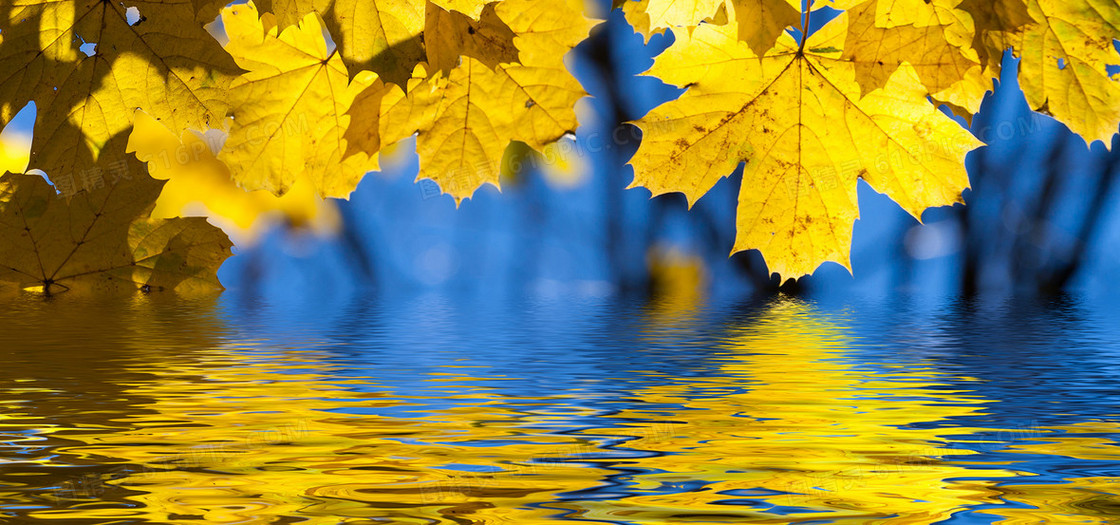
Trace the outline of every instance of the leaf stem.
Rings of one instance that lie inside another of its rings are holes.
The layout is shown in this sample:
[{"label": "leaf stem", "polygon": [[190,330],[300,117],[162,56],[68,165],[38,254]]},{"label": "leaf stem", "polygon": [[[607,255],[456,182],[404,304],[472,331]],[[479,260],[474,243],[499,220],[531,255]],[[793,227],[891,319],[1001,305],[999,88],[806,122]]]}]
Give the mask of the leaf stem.
[{"label": "leaf stem", "polygon": [[802,55],[806,44],[812,9],[814,0],[804,0],[805,9],[802,15],[801,36],[800,42],[797,54]]}]

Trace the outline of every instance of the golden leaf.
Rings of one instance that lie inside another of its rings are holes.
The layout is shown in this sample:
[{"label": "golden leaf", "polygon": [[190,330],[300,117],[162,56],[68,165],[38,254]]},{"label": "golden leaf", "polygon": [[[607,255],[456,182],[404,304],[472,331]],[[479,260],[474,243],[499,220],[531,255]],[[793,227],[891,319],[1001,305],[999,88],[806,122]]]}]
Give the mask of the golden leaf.
[{"label": "golden leaf", "polygon": [[852,227],[858,215],[856,189],[859,178],[888,195],[916,218],[928,207],[955,203],[969,183],[963,165],[964,155],[981,143],[931,105],[913,67],[903,63],[882,88],[862,95],[856,77],[857,64],[842,57],[848,17],[843,14],[809,38],[804,51],[786,34],[775,49],[761,57],[736,39],[735,28],[703,25],[681,38],[657,59],[651,73],[670,83],[689,87],[681,98],[656,108],[636,123],[643,131],[643,140],[633,160],[636,175],[632,186],[644,186],[656,194],[683,192],[691,204],[745,161],[737,215],[737,235],[733,250],[760,249],[773,270],[786,277],[805,275],[827,260],[848,266]]},{"label": "golden leaf", "polygon": [[280,32],[269,14],[259,18],[255,6],[251,3],[230,6],[223,10],[222,19],[230,39],[225,48],[247,72],[235,80],[229,91],[234,122],[218,158],[229,166],[233,178],[247,190],[263,189],[282,196],[299,176],[307,175],[323,197],[347,197],[367,171],[376,168],[375,152],[352,154],[344,137],[351,118],[346,113],[358,91],[381,83],[373,72],[362,72],[351,82],[340,55],[328,51],[319,16],[315,13],[308,14],[298,26],[289,27]]},{"label": "golden leaf", "polygon": [[1120,124],[1120,81],[1108,73],[1107,66],[1120,64],[1120,57],[1113,43],[1120,34],[1120,6],[1113,0],[1031,0],[1027,6],[1034,23],[1024,27],[1020,42],[1015,49],[1021,58],[1019,80],[1028,103],[1034,109],[1051,115],[1090,142],[1101,139],[1108,147]]},{"label": "golden leaf", "polygon": [[[664,33],[666,29],[674,27],[692,28],[703,22],[724,25],[729,21],[725,0],[688,0],[684,1],[672,0],[617,0],[612,3],[612,7],[622,9],[624,16],[637,33],[642,34],[647,42],[652,35]],[[755,0],[744,0],[744,5],[739,7],[739,11],[751,11],[744,17],[751,17],[764,13],[754,9]],[[753,19],[743,23],[754,29],[758,21]],[[784,2],[788,0],[760,0],[764,3],[777,2]],[[764,26],[761,31],[766,32],[769,28],[764,21]],[[748,33],[743,33],[746,39]]]},{"label": "golden leaf", "polygon": [[356,74],[365,69],[373,70],[384,80],[403,85],[415,65],[424,60],[424,48],[421,37],[424,28],[426,0],[263,0],[257,3],[261,12],[272,12],[281,30],[301,23],[309,13],[318,13],[337,46],[351,73]]},{"label": "golden leaf", "polygon": [[[881,0],[873,8],[875,15],[874,23],[878,30],[872,30],[863,35],[860,44],[866,51],[874,49],[877,54],[885,42],[875,40],[885,34],[894,39],[904,35],[909,38],[923,38],[924,42],[911,44],[901,57],[917,67],[933,98],[947,105],[956,114],[971,121],[972,116],[977,112],[986,93],[993,90],[993,79],[999,76],[999,59],[1003,49],[996,51],[994,64],[986,49],[977,45],[982,40],[985,31],[968,11],[960,8],[966,4],[958,0]],[[871,6],[855,8],[870,12]],[[846,45],[850,48],[855,44],[850,40]],[[898,56],[889,62],[896,63]],[[893,50],[884,54],[893,55]]]},{"label": "golden leaf", "polygon": [[909,14],[922,13],[923,17],[913,16],[907,25],[895,25],[884,29],[876,24],[883,19],[876,14],[877,0],[870,0],[846,11],[848,18],[848,33],[841,58],[855,64],[856,77],[864,93],[883,87],[892,75],[904,62],[913,66],[922,82],[932,94],[949,88],[964,79],[968,70],[979,66],[977,62],[947,40],[946,29],[955,26],[943,23],[938,15],[950,16],[946,10],[939,11],[919,0],[913,2],[922,6],[910,6]]},{"label": "golden leaf", "polygon": [[459,65],[462,56],[467,56],[477,59],[492,69],[503,63],[511,63],[519,61],[518,52],[513,42],[515,34],[498,16],[493,4],[483,9],[475,19],[461,13],[445,10],[432,2],[428,2],[424,34],[427,63],[432,69],[446,73]]},{"label": "golden leaf", "polygon": [[738,30],[738,37],[749,45],[755,54],[761,55],[772,49],[787,27],[800,25],[801,19],[801,12],[799,7],[786,0],[730,0]]},{"label": "golden leaf", "polygon": [[520,63],[500,63],[493,68],[470,56],[463,57],[461,63],[445,75],[419,67],[409,82],[407,97],[385,97],[376,86],[357,97],[351,114],[359,124],[347,135],[356,142],[374,146],[371,134],[376,133],[382,145],[417,132],[417,149],[420,159],[419,179],[430,178],[459,202],[484,184],[499,186],[500,163],[510,141],[520,141],[539,151],[544,147],[576,129],[575,102],[586,94],[577,80],[568,73],[563,61],[565,53],[586,37],[593,22],[583,16],[581,0],[560,0],[553,2],[530,0],[506,0],[496,5],[496,14],[516,36],[514,43],[519,51]]}]

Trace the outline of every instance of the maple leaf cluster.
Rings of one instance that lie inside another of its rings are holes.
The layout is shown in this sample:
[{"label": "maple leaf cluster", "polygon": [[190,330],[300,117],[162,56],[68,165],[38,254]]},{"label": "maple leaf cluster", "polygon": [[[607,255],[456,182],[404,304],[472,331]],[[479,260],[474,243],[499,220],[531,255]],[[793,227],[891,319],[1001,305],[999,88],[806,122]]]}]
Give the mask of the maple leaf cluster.
[{"label": "maple leaf cluster", "polygon": [[[121,162],[131,162],[138,145],[126,142],[136,120],[153,118],[194,144],[200,131],[217,128],[226,132],[216,156],[241,188],[283,195],[299,180],[310,180],[320,197],[347,197],[367,172],[377,169],[377,154],[383,147],[415,134],[422,164],[419,178],[431,178],[458,201],[486,183],[497,186],[505,147],[515,141],[540,151],[577,128],[574,103],[586,93],[563,65],[564,54],[585,38],[594,22],[584,16],[581,0],[487,2],[475,0],[269,0],[229,5],[223,0],[13,0],[0,3],[0,123],[5,124],[30,101],[38,107],[28,167],[45,173],[66,200],[50,208],[60,214],[75,195],[85,200],[117,188],[102,175]],[[41,261],[44,244],[70,246],[77,254],[100,253],[85,246],[85,238],[55,229],[24,228],[13,235],[0,260],[10,282],[62,287],[71,275]],[[0,181],[12,204],[45,187],[27,176],[10,174]],[[80,275],[114,275],[121,263],[104,256],[100,270],[90,267]],[[27,209],[0,201],[0,210],[13,214],[13,224],[23,223]],[[116,220],[130,213],[111,205],[100,212]],[[228,253],[228,240],[210,245],[213,254]],[[210,280],[224,256],[200,272]],[[138,276],[129,282],[150,288],[153,278]],[[150,212],[158,191],[139,203]],[[212,226],[196,222],[197,234]],[[118,221],[121,232],[135,224]]]},{"label": "maple leaf cluster", "polygon": [[[646,187],[654,193],[683,192],[692,204],[741,163],[745,164],[737,211],[737,235],[732,252],[759,248],[772,270],[788,278],[810,273],[827,260],[849,267],[851,235],[858,212],[856,189],[859,178],[887,195],[917,219],[926,208],[957,203],[968,184],[964,155],[983,144],[936,107],[940,105],[969,120],[999,75],[1004,50],[1011,49],[1020,59],[1019,81],[1032,109],[1048,114],[1089,140],[1109,142],[1120,124],[1120,83],[1108,69],[1120,61],[1114,42],[1120,35],[1120,5],[1111,0],[822,0],[802,10],[801,0],[646,0],[616,2],[636,29],[648,37],[671,28],[676,40],[647,73],[688,90],[678,99],[658,107],[635,123],[644,131],[641,145],[633,158],[634,186]],[[805,27],[820,7],[843,10],[808,38],[795,39],[787,29]]]},{"label": "maple leaf cluster", "polygon": [[[226,0],[3,0],[0,4],[0,125],[32,101],[37,109],[29,167],[47,174],[55,188],[36,175],[7,174],[0,182],[1,281],[41,285],[120,282],[177,289],[202,282],[218,284],[213,272],[229,252],[228,238],[203,221],[174,220],[157,228],[149,215],[160,188],[130,153],[140,150],[127,136],[142,119],[154,119],[195,145],[206,129],[222,130],[224,142],[212,145],[216,161],[242,189],[284,194],[305,180],[319,196],[346,198],[377,164],[380,150],[415,134],[421,179],[432,179],[458,202],[485,184],[498,186],[503,154],[512,143],[541,152],[578,127],[573,105],[587,94],[563,64],[565,54],[587,37],[595,22],[584,15],[583,0],[267,0],[226,5]],[[928,207],[956,203],[968,183],[963,156],[982,144],[935,106],[943,104],[969,119],[998,75],[1003,51],[1012,47],[1021,58],[1021,82],[1031,107],[1050,114],[1090,140],[1109,140],[1120,124],[1120,88],[1107,69],[1118,57],[1112,40],[1120,31],[1120,8],[1111,0],[837,0],[824,4],[843,12],[807,38],[795,39],[790,30],[807,26],[815,6],[803,10],[799,0],[634,0],[616,3],[634,27],[647,36],[671,29],[677,39],[647,73],[688,90],[635,123],[645,132],[634,159],[635,183],[656,193],[683,192],[692,203],[744,162],[734,250],[761,249],[773,270],[787,277],[809,273],[826,260],[848,265],[858,179],[865,180],[917,217]],[[114,224],[113,245],[90,249],[89,233]],[[108,181],[102,175],[124,165],[139,181]]]},{"label": "maple leaf cluster", "polygon": [[310,177],[323,197],[347,197],[365,173],[377,167],[376,155],[381,147],[418,132],[423,177],[434,179],[456,198],[466,197],[482,183],[498,184],[498,168],[506,143],[514,139],[540,149],[577,127],[572,106],[585,92],[564,67],[563,55],[587,36],[591,26],[578,0],[539,1],[531,0],[266,0],[226,6],[224,0],[13,0],[0,13],[0,68],[0,115],[5,123],[31,100],[39,108],[29,166],[52,175],[71,174],[99,159],[112,138],[131,129],[137,108],[178,132],[219,128],[229,132],[218,156],[242,188],[284,194],[301,173]]}]

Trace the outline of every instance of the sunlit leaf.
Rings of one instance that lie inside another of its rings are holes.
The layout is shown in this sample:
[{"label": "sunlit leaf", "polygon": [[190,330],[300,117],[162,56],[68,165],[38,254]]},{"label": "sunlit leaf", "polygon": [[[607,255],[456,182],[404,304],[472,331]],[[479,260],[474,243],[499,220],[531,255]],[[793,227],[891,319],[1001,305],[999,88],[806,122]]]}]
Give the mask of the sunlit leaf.
[{"label": "sunlit leaf", "polygon": [[[351,131],[350,136],[368,136],[375,128],[383,140],[390,136],[403,138],[417,131],[417,149],[420,159],[420,178],[431,178],[458,201],[471,196],[483,184],[499,185],[500,163],[510,141],[522,141],[537,150],[576,130],[575,102],[586,94],[579,83],[566,69],[563,55],[587,36],[593,22],[583,15],[582,1],[576,0],[542,2],[531,0],[505,0],[497,5],[496,14],[516,36],[514,43],[519,53],[519,63],[500,63],[495,67],[465,55],[459,65],[445,75],[418,67],[415,79],[409,81],[407,98],[383,99],[377,86],[366,90],[378,93],[375,97],[358,96],[351,113],[369,115],[363,119],[355,118],[355,127],[370,128],[371,132]],[[377,122],[370,124],[374,113],[380,116]]]},{"label": "sunlit leaf", "polygon": [[981,143],[929,103],[914,68],[906,64],[893,73],[883,88],[862,94],[856,75],[860,63],[842,57],[848,18],[844,14],[810,37],[803,50],[787,35],[774,50],[760,58],[736,38],[734,27],[703,25],[683,36],[655,62],[650,74],[689,89],[681,98],[656,108],[636,123],[643,131],[642,143],[632,161],[635,168],[634,186],[646,187],[654,193],[683,192],[691,204],[745,161],[737,214],[737,234],[733,250],[760,249],[772,270],[787,278],[809,274],[826,260],[848,266],[852,229],[858,214],[856,187],[860,178],[892,198],[916,218],[928,207],[957,203],[969,182],[963,165],[964,155]]},{"label": "sunlit leaf", "polygon": [[1120,126],[1120,81],[1107,71],[1109,66],[1120,64],[1120,56],[1114,44],[1116,38],[1120,36],[1120,5],[1111,0],[1031,0],[1027,6],[1034,23],[1024,27],[1020,43],[1016,47],[1021,57],[1019,78],[1021,87],[1032,108],[1051,115],[1088,141],[1101,140],[1108,146]]},{"label": "sunlit leaf", "polygon": [[229,91],[234,122],[218,158],[229,166],[233,178],[247,190],[263,189],[282,196],[301,174],[309,177],[321,195],[328,197],[347,197],[368,170],[376,168],[375,151],[356,155],[350,154],[345,136],[351,118],[346,114],[356,94],[364,88],[380,84],[377,74],[366,71],[351,80],[340,56],[328,50],[319,16],[315,13],[308,14],[299,25],[280,30],[269,15],[259,16],[252,2],[226,7],[222,18],[229,41],[225,48],[247,72],[235,80]]}]

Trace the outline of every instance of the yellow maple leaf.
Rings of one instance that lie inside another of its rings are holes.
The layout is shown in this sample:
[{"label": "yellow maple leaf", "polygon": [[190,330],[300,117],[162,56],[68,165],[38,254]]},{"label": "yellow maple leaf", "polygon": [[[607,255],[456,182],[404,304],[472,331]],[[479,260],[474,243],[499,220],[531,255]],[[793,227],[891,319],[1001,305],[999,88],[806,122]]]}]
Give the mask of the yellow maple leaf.
[{"label": "yellow maple leaf", "polygon": [[586,95],[579,83],[566,69],[562,57],[586,37],[593,23],[583,15],[581,0],[560,0],[553,2],[530,0],[505,0],[495,5],[496,14],[516,36],[514,43],[519,51],[519,63],[499,63],[493,69],[480,60],[467,56],[446,75],[418,67],[408,85],[407,96],[383,96],[383,90],[375,86],[358,95],[351,112],[356,124],[348,135],[356,143],[375,145],[372,135],[377,134],[381,145],[416,133],[420,168],[418,179],[430,178],[459,202],[484,184],[499,186],[500,167],[504,152],[511,141],[520,141],[539,151],[577,128],[574,102]]},{"label": "yellow maple leaf", "polygon": [[[584,13],[584,3],[580,0],[553,0],[545,2],[532,0],[503,0],[495,6],[498,17],[516,34],[515,45],[519,51],[520,63],[527,67],[563,67],[565,54],[587,37],[592,27],[599,22],[586,17]],[[566,73],[562,76],[572,76]]]},{"label": "yellow maple leaf", "polygon": [[[1120,34],[1120,5],[1108,0],[1003,0],[985,1],[965,0],[955,4],[954,13],[964,13],[963,21],[972,28],[970,46],[985,69],[980,79],[984,88],[991,77],[998,76],[1003,52],[1009,48],[1022,59],[1019,65],[1020,85],[1031,108],[1052,116],[1088,141],[1101,140],[1109,147],[1120,123],[1120,81],[1109,73],[1109,67],[1120,64],[1114,41]],[[977,90],[965,84],[958,84],[958,92],[933,94],[935,98],[964,106],[973,112],[970,101],[978,99]],[[951,0],[936,0],[934,4],[953,5]]]},{"label": "yellow maple leaf", "polygon": [[424,60],[424,47],[421,35],[424,29],[426,0],[262,0],[256,3],[261,12],[273,12],[281,29],[297,25],[310,13],[318,13],[351,72],[355,74],[365,69],[373,70],[384,80],[403,85],[416,64]]},{"label": "yellow maple leaf", "polygon": [[[855,64],[856,78],[864,92],[883,87],[892,75],[904,62],[913,66],[922,82],[931,93],[942,91],[963,80],[970,69],[980,66],[976,61],[956,45],[951,45],[946,36],[946,30],[957,27],[949,23],[944,23],[940,16],[951,17],[952,10],[939,10],[921,0],[913,0],[916,5],[908,7],[910,17],[901,24],[892,22],[887,28],[880,27],[885,17],[876,13],[876,9],[883,4],[875,0],[869,0],[846,11],[848,18],[848,34],[844,44],[843,59]],[[957,44],[966,45],[967,38],[961,37]]]},{"label": "yellow maple leaf", "polygon": [[125,4],[99,0],[32,0],[6,4],[0,16],[0,117],[5,123],[29,101],[36,101],[38,111],[30,162],[32,168],[42,169],[53,176],[72,173],[76,166],[94,161],[110,139],[128,129],[134,109],[140,108],[177,129],[201,129],[224,118],[229,107],[224,90],[238,70],[230,58],[195,18],[196,6],[189,0],[137,0],[128,4],[139,9],[142,18],[131,25]]},{"label": "yellow maple leaf", "polygon": [[345,135],[351,117],[346,114],[355,96],[364,88],[382,84],[376,73],[363,71],[351,81],[341,57],[328,49],[321,21],[317,13],[309,13],[299,25],[279,31],[271,15],[258,16],[254,3],[226,7],[222,13],[222,20],[229,39],[226,49],[247,72],[230,84],[229,95],[234,121],[218,158],[229,166],[232,177],[247,190],[263,189],[282,196],[299,176],[306,175],[323,197],[348,197],[368,170],[376,169],[375,150],[366,154],[350,152]]},{"label": "yellow maple leaf", "polygon": [[[457,201],[469,197],[485,182],[499,187],[500,163],[504,152],[512,137],[510,133],[513,121],[534,105],[530,94],[501,68],[492,69],[476,59],[465,57],[461,65],[452,70],[446,78],[437,76],[426,80],[424,89],[408,93],[408,112],[427,114],[431,117],[409,123],[418,126],[417,151],[420,158],[420,171],[416,180],[427,178],[436,181],[443,192],[451,194]],[[548,87],[548,74],[535,77],[532,82]]]},{"label": "yellow maple leaf", "polygon": [[[611,7],[623,10],[624,16],[637,33],[642,34],[647,42],[652,35],[663,34],[668,28],[679,27],[689,29],[703,23],[725,24],[730,20],[724,0],[715,1],[707,0],[677,2],[672,0],[614,0]],[[739,11],[752,11],[744,16],[744,25],[751,27],[751,31],[765,32],[769,30],[769,20],[752,18],[764,13],[753,9],[753,4],[759,1],[768,4],[772,2],[787,2],[787,0],[742,0],[744,6],[739,7]]]},{"label": "yellow maple leaf", "polygon": [[1108,66],[1120,64],[1120,56],[1114,46],[1115,39],[1120,36],[1120,5],[1113,0],[1029,0],[1028,12],[1034,22],[1023,27],[1015,49],[1021,58],[1019,73],[1020,85],[1030,106],[1034,109],[1051,115],[1090,142],[1101,139],[1108,147],[1120,124],[1120,81],[1108,73]]},{"label": "yellow maple leaf", "polygon": [[995,71],[999,71],[1003,53],[1015,44],[1016,36],[1022,29],[1033,21],[1027,9],[1026,0],[963,0],[957,4],[956,8],[968,14],[972,21],[973,29],[971,47],[978,53],[979,61]]},{"label": "yellow maple leaf", "polygon": [[787,27],[799,25],[801,21],[800,0],[729,0],[737,25],[739,38],[747,43],[755,54],[761,55],[772,49]]},{"label": "yellow maple leaf", "polygon": [[632,161],[636,173],[632,186],[647,187],[654,195],[682,191],[691,205],[739,164],[745,162],[737,213],[737,235],[733,250],[760,249],[772,269],[787,278],[808,274],[825,261],[835,261],[848,268],[852,228],[858,213],[856,190],[859,178],[888,195],[916,218],[928,207],[953,204],[969,183],[963,164],[964,154],[982,144],[931,105],[913,67],[905,63],[892,74],[884,87],[862,95],[856,77],[856,63],[842,58],[848,16],[842,14],[810,37],[803,49],[786,34],[775,49],[760,57],[736,38],[734,27],[703,25],[681,38],[657,59],[649,74],[689,89],[679,99],[660,106],[635,123],[643,130],[643,140]]},{"label": "yellow maple leaf", "polygon": [[463,55],[477,59],[489,67],[494,68],[503,63],[519,62],[518,52],[514,43],[515,34],[498,16],[493,4],[489,5],[474,18],[459,12],[445,10],[433,2],[429,2],[427,7],[425,29],[425,48],[427,63],[430,68],[446,73],[459,65]]},{"label": "yellow maple leaf", "polygon": [[201,218],[152,219],[149,214],[163,184],[149,177],[142,163],[130,156],[124,162],[124,169],[116,181],[104,181],[99,189],[80,191],[67,200],[39,175],[6,174],[0,180],[0,244],[6,248],[0,255],[0,282],[14,283],[23,287],[39,287],[47,293],[76,289],[126,289],[196,291],[220,288],[215,271],[230,254],[231,243],[224,233]]},{"label": "yellow maple leaf", "polygon": [[[993,90],[993,79],[999,76],[999,60],[1002,50],[996,52],[994,64],[985,47],[976,47],[983,39],[984,30],[967,10],[960,8],[966,4],[958,0],[881,0],[871,5],[853,6],[852,10],[861,12],[863,23],[852,22],[847,49],[862,48],[862,57],[887,55],[886,65],[877,67],[880,82],[900,59],[907,60],[918,69],[925,85],[930,89],[932,97],[940,104],[945,104],[956,114],[970,120],[977,111],[986,93]],[[865,70],[862,82],[872,88],[877,81]],[[903,53],[897,53],[894,43],[905,42]],[[874,28],[870,28],[869,14],[874,11]]]},{"label": "yellow maple leaf", "polygon": [[[735,20],[739,38],[748,43],[756,54],[762,54],[774,47],[779,37],[789,28],[799,28],[802,21],[801,0],[686,0],[616,0],[611,4],[615,8],[620,8],[633,28],[647,40],[654,34],[660,34],[672,27],[684,28],[686,31],[703,23],[722,25]],[[824,5],[837,9],[847,9],[865,0],[841,0],[836,2],[817,2],[817,7]]]}]

